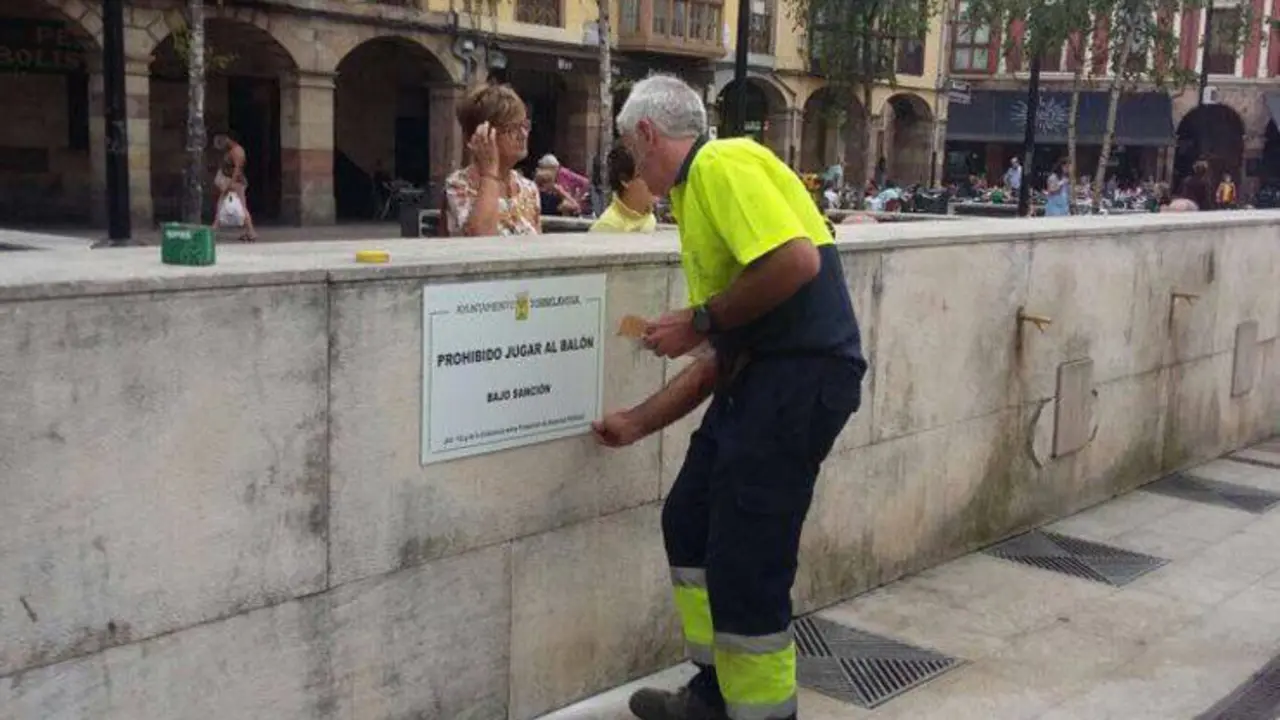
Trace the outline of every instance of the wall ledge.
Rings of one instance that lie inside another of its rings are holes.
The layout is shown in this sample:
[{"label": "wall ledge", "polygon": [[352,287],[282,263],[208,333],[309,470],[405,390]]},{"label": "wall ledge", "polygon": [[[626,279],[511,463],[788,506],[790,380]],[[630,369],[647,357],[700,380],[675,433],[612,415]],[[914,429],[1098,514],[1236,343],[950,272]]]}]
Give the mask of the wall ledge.
[{"label": "wall ledge", "polygon": [[[416,279],[426,280],[513,273],[553,274],[566,271],[679,264],[679,246],[675,232],[660,232],[652,235],[552,234],[527,243],[508,238],[386,239],[219,246],[217,265],[203,268],[161,265],[158,247],[112,249],[84,252],[79,248],[44,252],[6,252],[0,267],[0,301],[26,301],[60,298],[274,285]],[[1070,239],[1084,241],[1156,231],[1212,233],[1238,228],[1272,225],[1280,229],[1280,210],[1023,219],[988,219],[837,226],[838,243],[845,254],[910,248]],[[359,265],[354,262],[355,251],[374,248],[389,250],[392,260],[389,265]],[[5,244],[50,247],[46,237],[4,230],[0,236]]]}]

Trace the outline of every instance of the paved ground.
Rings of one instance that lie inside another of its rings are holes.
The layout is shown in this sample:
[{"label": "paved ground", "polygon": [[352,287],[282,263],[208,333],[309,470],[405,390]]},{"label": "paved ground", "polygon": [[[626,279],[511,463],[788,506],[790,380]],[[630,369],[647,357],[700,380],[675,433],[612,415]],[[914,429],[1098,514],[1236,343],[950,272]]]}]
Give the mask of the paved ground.
[{"label": "paved ground", "polygon": [[[1168,559],[1167,564],[1119,587],[975,553],[817,613],[820,617],[961,658],[968,662],[870,711],[806,689],[801,693],[802,720],[838,720],[932,718],[951,720],[1191,720],[1230,694],[1280,652],[1280,504],[1257,513],[1209,502],[1194,501],[1142,489],[1048,526],[1045,530]],[[1190,476],[1280,493],[1280,441],[1190,470]],[[682,666],[546,716],[545,720],[611,720],[630,717],[624,706],[631,689],[644,683],[675,687],[691,674]],[[1224,715],[1245,720],[1277,715]]]}]

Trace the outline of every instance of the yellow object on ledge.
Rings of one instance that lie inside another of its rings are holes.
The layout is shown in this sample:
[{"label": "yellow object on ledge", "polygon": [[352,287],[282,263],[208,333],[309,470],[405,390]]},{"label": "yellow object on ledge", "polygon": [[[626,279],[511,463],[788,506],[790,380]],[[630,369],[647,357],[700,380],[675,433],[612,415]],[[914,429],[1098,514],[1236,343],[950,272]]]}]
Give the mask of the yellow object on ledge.
[{"label": "yellow object on ledge", "polygon": [[389,252],[382,250],[365,250],[356,252],[356,262],[361,263],[378,264],[390,262],[390,256]]}]

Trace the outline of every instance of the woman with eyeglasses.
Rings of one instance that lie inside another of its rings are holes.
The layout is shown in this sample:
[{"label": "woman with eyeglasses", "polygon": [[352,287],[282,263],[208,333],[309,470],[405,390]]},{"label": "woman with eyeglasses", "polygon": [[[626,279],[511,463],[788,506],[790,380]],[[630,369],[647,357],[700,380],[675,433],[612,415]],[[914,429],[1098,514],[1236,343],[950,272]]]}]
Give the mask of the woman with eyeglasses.
[{"label": "woman with eyeglasses", "polygon": [[469,164],[451,174],[445,182],[445,199],[441,220],[442,234],[453,236],[501,236],[536,234],[540,232],[539,192],[534,183],[512,168],[528,154],[529,123],[525,103],[509,85],[485,85],[469,92],[458,107],[458,118],[464,137],[468,137]]}]

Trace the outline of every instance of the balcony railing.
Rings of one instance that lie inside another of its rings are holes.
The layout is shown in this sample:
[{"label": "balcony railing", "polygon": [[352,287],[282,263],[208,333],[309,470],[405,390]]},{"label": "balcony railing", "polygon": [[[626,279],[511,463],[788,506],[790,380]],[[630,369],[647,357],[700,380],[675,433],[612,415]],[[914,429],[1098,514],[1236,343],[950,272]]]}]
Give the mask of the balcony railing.
[{"label": "balcony railing", "polygon": [[768,13],[751,13],[750,20],[748,42],[749,53],[765,55],[770,55],[774,54],[773,41],[773,16]]},{"label": "balcony railing", "polygon": [[563,22],[561,8],[561,0],[516,0],[516,21],[523,23],[555,27],[563,27]]},{"label": "balcony railing", "polygon": [[713,58],[720,57],[725,52],[722,34],[722,5],[716,0],[619,0],[618,49],[625,50]]}]

